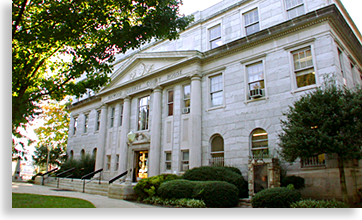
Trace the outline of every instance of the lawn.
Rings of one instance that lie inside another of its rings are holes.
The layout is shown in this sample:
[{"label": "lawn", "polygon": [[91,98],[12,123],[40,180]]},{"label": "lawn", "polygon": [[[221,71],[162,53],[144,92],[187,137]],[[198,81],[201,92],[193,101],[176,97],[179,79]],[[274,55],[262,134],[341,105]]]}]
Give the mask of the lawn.
[{"label": "lawn", "polygon": [[91,203],[87,201],[80,199],[66,197],[52,196],[37,195],[33,194],[28,194],[12,193],[12,208],[95,208],[95,206]]}]

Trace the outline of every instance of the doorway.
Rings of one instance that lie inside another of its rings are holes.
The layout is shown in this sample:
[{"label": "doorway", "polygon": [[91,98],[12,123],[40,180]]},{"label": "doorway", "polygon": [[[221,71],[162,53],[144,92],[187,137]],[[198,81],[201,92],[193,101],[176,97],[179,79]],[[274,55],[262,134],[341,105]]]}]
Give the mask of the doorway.
[{"label": "doorway", "polygon": [[268,188],[268,173],[267,164],[262,164],[264,165],[254,165],[254,193],[256,193],[264,189]]},{"label": "doorway", "polygon": [[142,179],[148,177],[148,151],[144,150],[146,151],[135,151],[135,159],[133,177],[133,182],[137,182]]}]

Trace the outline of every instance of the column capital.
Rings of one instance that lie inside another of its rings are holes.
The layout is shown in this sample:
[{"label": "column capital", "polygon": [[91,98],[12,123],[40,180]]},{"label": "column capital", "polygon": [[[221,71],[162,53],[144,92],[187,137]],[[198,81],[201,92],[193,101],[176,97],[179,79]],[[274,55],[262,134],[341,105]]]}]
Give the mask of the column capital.
[{"label": "column capital", "polygon": [[121,98],[125,101],[123,102],[130,102],[132,98],[131,96],[127,95],[126,95],[123,97]]},{"label": "column capital", "polygon": [[202,75],[201,71],[197,70],[193,71],[188,75],[191,79],[192,80],[201,80],[202,76]]},{"label": "column capital", "polygon": [[108,107],[108,105],[104,104],[101,106],[101,109],[107,109]]},{"label": "column capital", "polygon": [[151,89],[154,93],[157,92],[162,92],[162,88],[163,90],[162,86],[158,85],[157,85],[152,88]]}]

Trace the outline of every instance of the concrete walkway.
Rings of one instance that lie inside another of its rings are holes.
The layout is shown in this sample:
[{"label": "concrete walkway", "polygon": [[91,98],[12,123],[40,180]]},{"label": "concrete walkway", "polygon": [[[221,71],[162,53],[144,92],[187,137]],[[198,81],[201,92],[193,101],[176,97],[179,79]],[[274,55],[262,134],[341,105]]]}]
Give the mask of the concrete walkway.
[{"label": "concrete walkway", "polygon": [[84,193],[72,191],[56,191],[60,189],[58,189],[51,187],[20,182],[12,182],[12,193],[24,193],[31,194],[46,195],[59,196],[77,198],[89,201],[97,208],[160,208],[162,207],[136,203],[118,199],[114,199],[103,196]]}]

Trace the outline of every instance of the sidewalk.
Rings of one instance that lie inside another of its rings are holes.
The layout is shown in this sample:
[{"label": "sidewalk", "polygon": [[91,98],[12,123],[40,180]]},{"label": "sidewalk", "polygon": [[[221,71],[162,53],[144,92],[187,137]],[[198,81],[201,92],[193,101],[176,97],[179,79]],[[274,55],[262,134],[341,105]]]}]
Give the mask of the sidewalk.
[{"label": "sidewalk", "polygon": [[72,191],[60,191],[58,189],[51,187],[27,183],[17,182],[12,182],[12,193],[22,193],[33,194],[46,195],[59,196],[77,198],[89,201],[97,208],[161,208],[161,207],[144,204],[136,203],[118,199],[114,199],[103,196],[84,193]]}]

